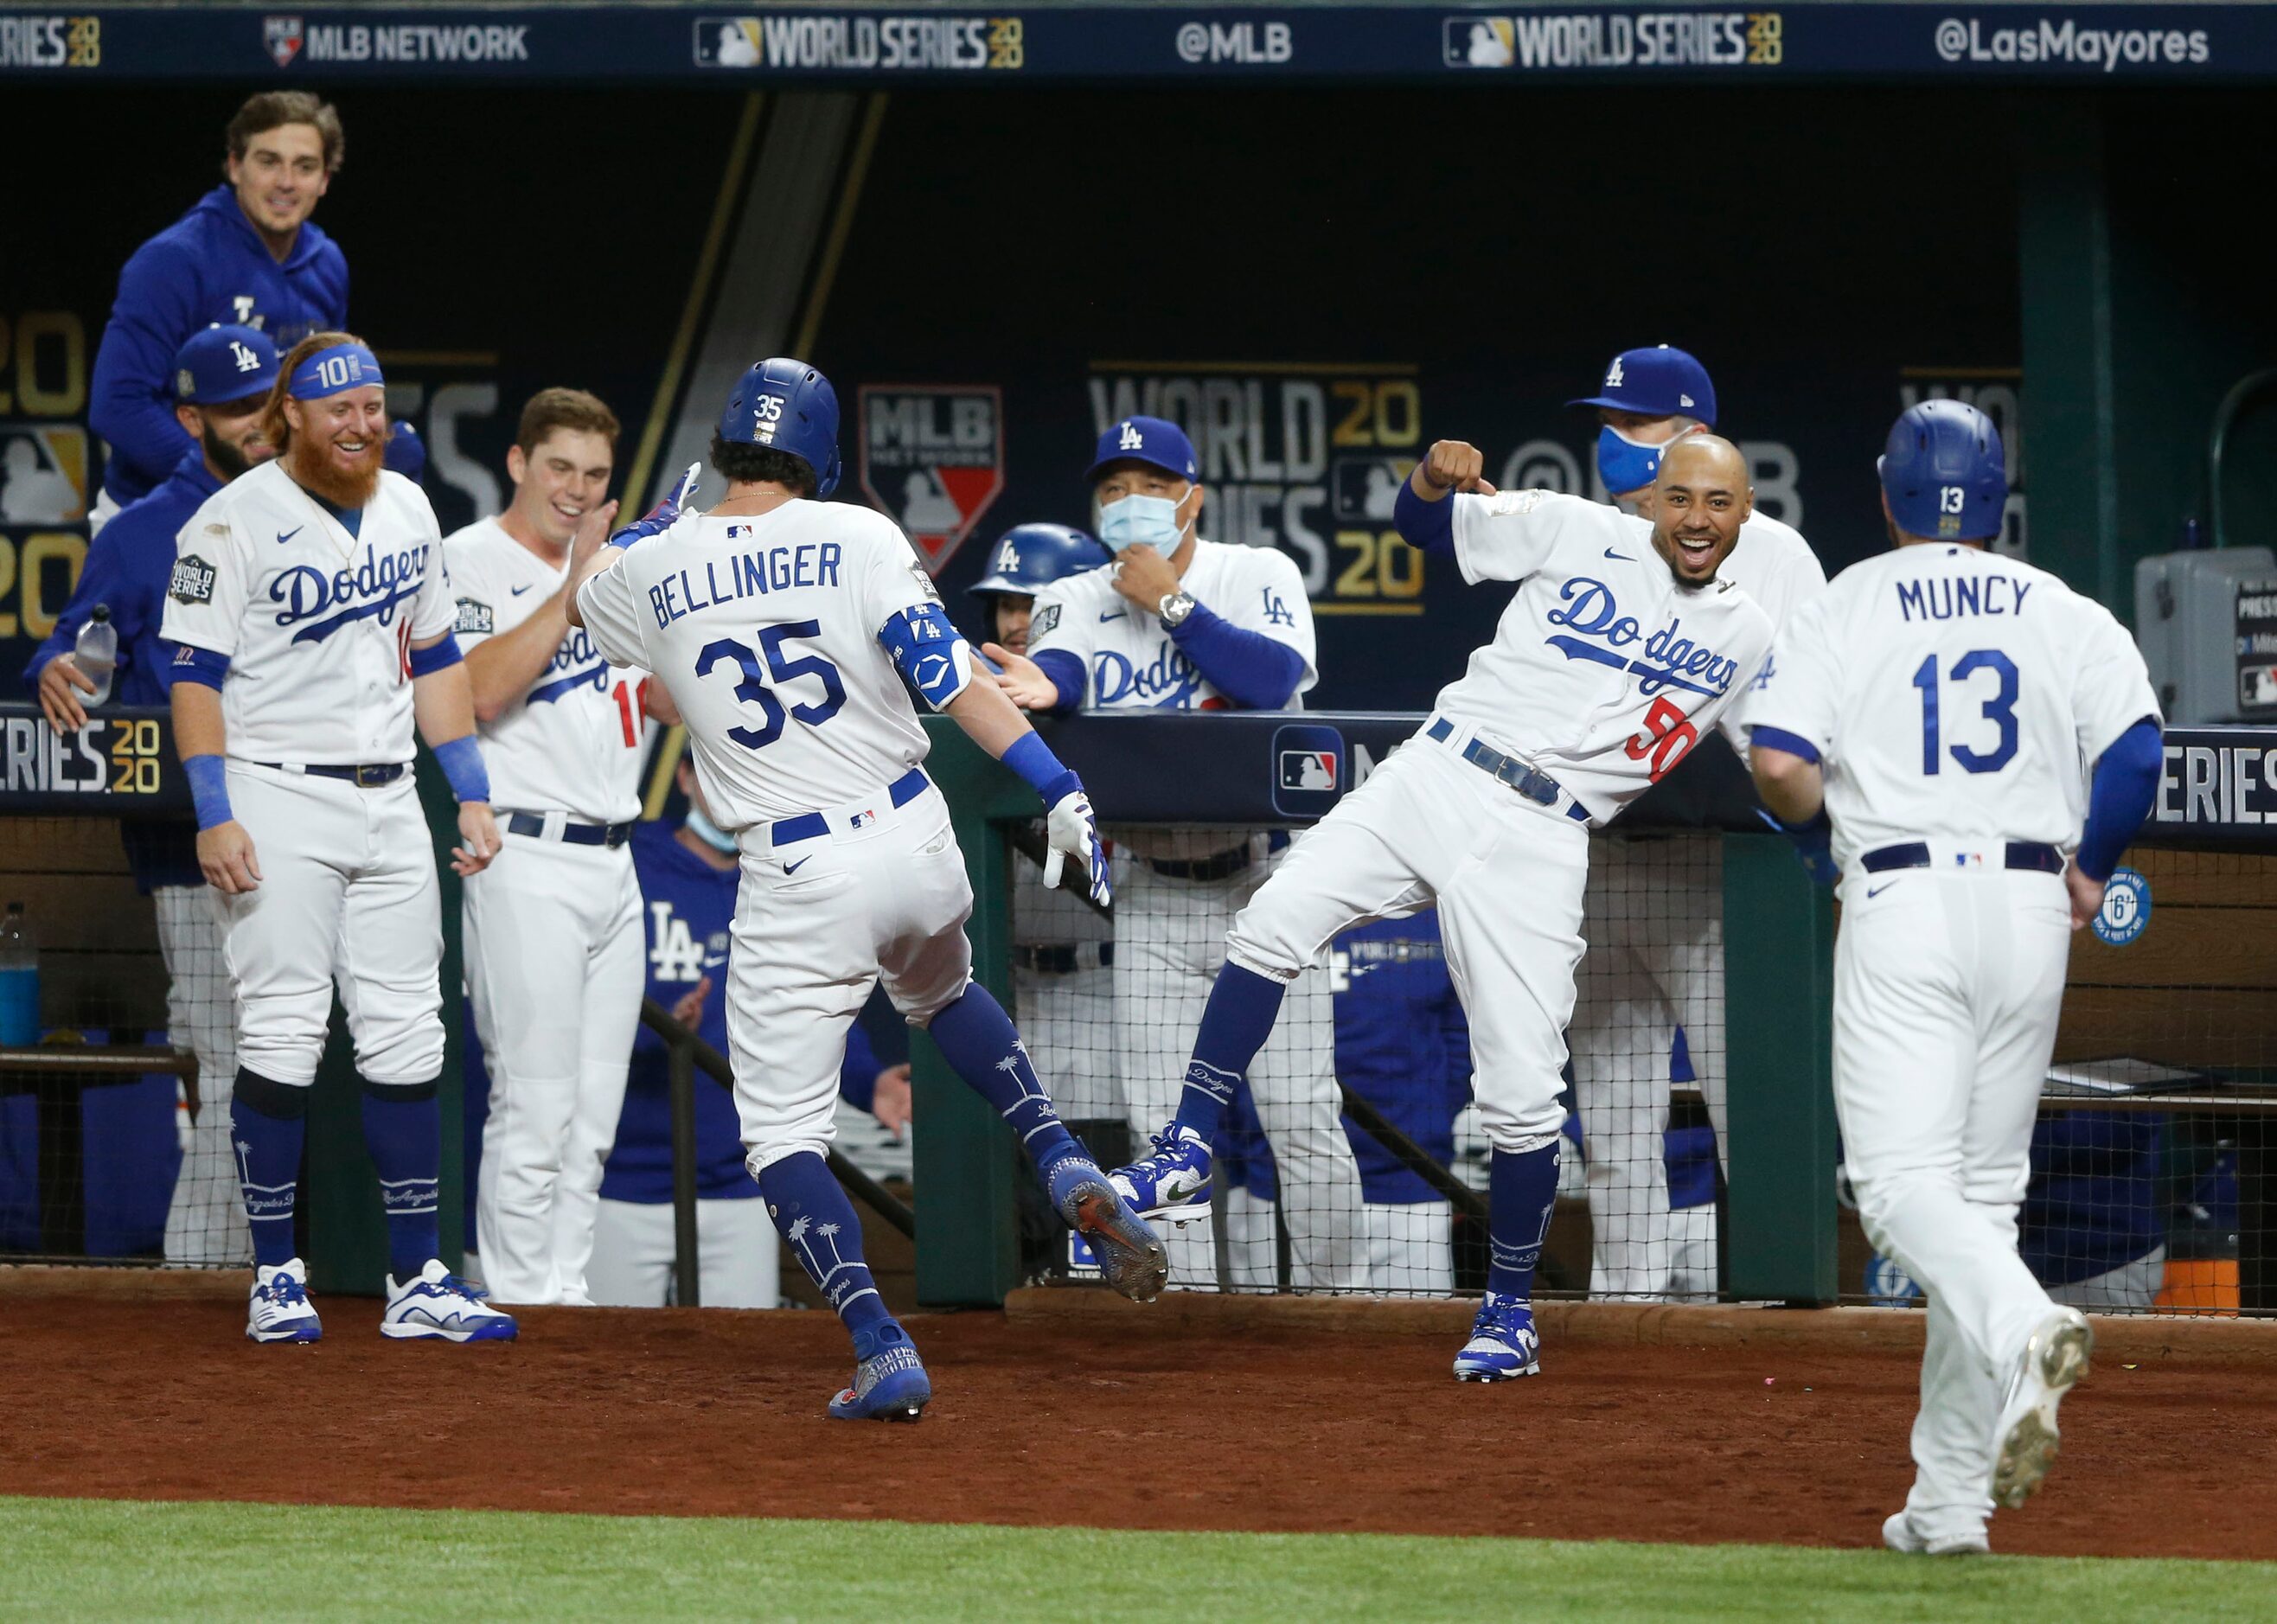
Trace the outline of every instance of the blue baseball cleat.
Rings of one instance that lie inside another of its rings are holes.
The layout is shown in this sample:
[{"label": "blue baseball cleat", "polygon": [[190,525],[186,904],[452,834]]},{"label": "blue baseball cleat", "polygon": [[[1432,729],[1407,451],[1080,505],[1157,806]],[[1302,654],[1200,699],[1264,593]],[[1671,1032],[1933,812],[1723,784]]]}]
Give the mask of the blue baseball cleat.
[{"label": "blue baseball cleat", "polygon": [[1166,1247],[1118,1188],[1118,1185],[1085,1156],[1068,1154],[1050,1167],[1047,1176],[1050,1200],[1065,1221],[1086,1239],[1108,1285],[1133,1301],[1152,1301],[1167,1284],[1169,1265]]},{"label": "blue baseball cleat", "polygon": [[482,1290],[451,1273],[439,1260],[430,1260],[420,1273],[400,1285],[391,1274],[387,1280],[387,1300],[381,1327],[383,1335],[392,1338],[433,1338],[454,1342],[515,1340],[517,1323],[511,1315],[489,1305]]},{"label": "blue baseball cleat", "polygon": [[829,1403],[828,1413],[833,1419],[917,1422],[932,1396],[929,1378],[910,1338],[901,1324],[890,1319],[853,1335],[854,1350],[857,1361],[853,1385],[836,1395]]},{"label": "blue baseball cleat", "polygon": [[1538,1339],[1528,1300],[1489,1292],[1475,1320],[1469,1338],[1452,1363],[1456,1379],[1466,1382],[1494,1382],[1539,1374]]},{"label": "blue baseball cleat", "polygon": [[1138,1218],[1149,1221],[1165,1220],[1182,1225],[1207,1216],[1213,1160],[1208,1146],[1198,1131],[1174,1123],[1153,1138],[1154,1153],[1134,1163],[1116,1170],[1110,1177],[1116,1189]]},{"label": "blue baseball cleat", "polygon": [[322,1339],[320,1320],[306,1292],[306,1268],[297,1257],[281,1265],[258,1268],[249,1302],[247,1338],[260,1343],[280,1342],[309,1343]]}]

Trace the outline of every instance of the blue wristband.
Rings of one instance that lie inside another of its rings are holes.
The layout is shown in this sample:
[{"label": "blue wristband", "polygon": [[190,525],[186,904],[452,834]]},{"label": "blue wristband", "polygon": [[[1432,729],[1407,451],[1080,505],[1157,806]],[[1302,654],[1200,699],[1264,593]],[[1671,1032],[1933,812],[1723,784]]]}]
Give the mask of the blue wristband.
[{"label": "blue wristband", "polygon": [[456,800],[462,802],[487,802],[491,799],[491,787],[476,735],[471,733],[432,747]]},{"label": "blue wristband", "polygon": [[225,757],[216,753],[206,753],[187,758],[183,764],[192,793],[197,826],[202,831],[235,820],[226,789],[226,768]]},{"label": "blue wristband", "polygon": [[1038,793],[1047,807],[1071,790],[1081,788],[1078,776],[1062,764],[1039,735],[1032,731],[1016,741],[1001,759],[1004,765],[1021,775]]}]

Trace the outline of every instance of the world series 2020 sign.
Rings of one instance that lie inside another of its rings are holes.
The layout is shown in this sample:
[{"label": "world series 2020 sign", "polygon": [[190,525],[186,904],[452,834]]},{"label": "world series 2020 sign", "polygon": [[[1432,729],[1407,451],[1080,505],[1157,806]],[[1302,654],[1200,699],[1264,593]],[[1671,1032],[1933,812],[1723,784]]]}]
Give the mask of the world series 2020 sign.
[{"label": "world series 2020 sign", "polygon": [[938,576],[1004,487],[1003,411],[1001,389],[995,385],[864,385],[858,393],[859,483],[872,504],[896,520],[917,545],[929,571]]}]

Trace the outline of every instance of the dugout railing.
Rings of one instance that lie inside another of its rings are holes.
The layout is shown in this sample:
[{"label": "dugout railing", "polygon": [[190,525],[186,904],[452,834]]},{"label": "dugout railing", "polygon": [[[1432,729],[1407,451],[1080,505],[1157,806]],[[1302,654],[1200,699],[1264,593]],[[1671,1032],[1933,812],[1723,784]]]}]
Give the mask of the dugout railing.
[{"label": "dugout railing", "polygon": [[[2050,1123],[2088,1115],[2159,1119],[2162,1155],[2180,1141],[2216,1169],[2182,1194],[2212,1200],[2215,1281],[2205,1292],[2097,1306],[2255,1314],[2277,1310],[2266,1128],[2277,1099],[2277,731],[2250,728],[2170,730],[2165,781],[2153,818],[2126,860],[2162,909],[2154,929],[2109,942],[2083,932],[2075,949],[2054,1075],[2041,1110]],[[1717,1295],[1725,1300],[1804,1305],[1905,1299],[1864,1244],[1839,1181],[1840,1148],[1830,1086],[1834,905],[1807,877],[1783,836],[1761,831],[1736,760],[1706,745],[1695,759],[1617,822],[1611,835],[1713,842],[1722,915],[1725,1064],[1730,1078],[1728,1171],[1717,1192]],[[1091,713],[1042,724],[1056,752],[1084,776],[1103,827],[1300,829],[1321,815],[1417,728],[1420,716],[1329,713],[1300,714]],[[920,1132],[916,1146],[917,1293],[927,1306],[986,1305],[1052,1271],[1021,1239],[1024,1178],[1010,1133],[921,1041],[912,1048]],[[1037,812],[1031,790],[935,719],[928,768],[948,798],[975,893],[975,973],[1013,1006],[1014,877]],[[1290,749],[1334,754],[1334,790],[1287,793],[1279,759]],[[2061,1224],[2069,1195],[2053,1167],[2036,1175],[2028,1216]],[[1570,1292],[1586,1284],[1586,1249],[1545,1276]]]}]

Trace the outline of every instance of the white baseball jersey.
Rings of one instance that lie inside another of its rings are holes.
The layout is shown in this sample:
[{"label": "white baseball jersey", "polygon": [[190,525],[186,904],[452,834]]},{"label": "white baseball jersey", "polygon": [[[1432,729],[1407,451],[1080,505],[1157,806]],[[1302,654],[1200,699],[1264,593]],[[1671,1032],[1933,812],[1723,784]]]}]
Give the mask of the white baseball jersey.
[{"label": "white baseball jersey", "polygon": [[[1233,704],[1207,680],[1154,614],[1138,608],[1115,590],[1112,566],[1052,582],[1037,595],[1031,624],[1029,655],[1058,650],[1080,659],[1085,673],[1083,707],[1230,710]],[[1276,548],[1220,544],[1198,538],[1179,585],[1201,605],[1236,626],[1264,635],[1298,652],[1304,668],[1286,709],[1302,709],[1301,695],[1317,683],[1315,631],[1301,575],[1293,560]],[[1116,837],[1138,857],[1192,861],[1228,850],[1249,836],[1250,831],[1231,828],[1123,829]]]},{"label": "white baseball jersey", "polygon": [[1670,771],[1758,672],[1771,642],[1772,627],[1763,609],[1738,585],[1724,579],[1696,587],[1679,583],[1653,547],[1650,523],[1580,497],[1529,490],[1451,497],[1457,559],[1466,583],[1501,579],[1519,583],[1490,641],[1474,652],[1465,675],[1441,691],[1435,707],[1556,778],[1597,822],[1603,822]]},{"label": "white baseball jersey", "polygon": [[[495,804],[507,809],[565,812],[574,820],[598,823],[628,822],[640,813],[639,781],[645,733],[644,671],[613,672],[584,629],[571,627],[552,660],[522,698],[480,729]],[[512,631],[560,588],[568,563],[552,564],[512,537],[495,519],[484,519],[445,539],[444,551],[456,609],[456,641],[468,652],[489,637]]]},{"label": "white baseball jersey", "polygon": [[581,589],[578,601],[596,649],[613,664],[643,666],[666,682],[685,720],[706,803],[721,827],[733,830],[869,797],[924,760],[929,742],[879,633],[897,612],[939,602],[937,590],[895,522],[869,508],[797,499],[756,518],[688,514],[663,534],[640,542]]},{"label": "white baseball jersey", "polygon": [[1969,546],[1917,543],[1851,566],[1781,629],[1763,688],[1748,713],[1758,743],[1785,748],[1768,728],[1821,754],[1837,864],[1848,873],[1861,853],[1902,842],[2017,841],[2075,848],[2083,826],[2089,771],[2127,728],[2160,714],[2144,661],[2131,638],[2109,612],[2044,570]]},{"label": "white baseball jersey", "polygon": [[[1807,540],[1794,528],[1759,512],[1742,525],[1736,545],[1718,568],[1718,578],[1730,581],[1748,593],[1766,614],[1776,631],[1785,627],[1794,610],[1826,588],[1825,571]],[[1748,712],[1755,690],[1752,682],[1736,703],[1724,712],[1717,725],[1743,761],[1747,759]]]},{"label": "white baseball jersey", "polygon": [[[1228,709],[1232,705],[1178,648],[1156,615],[1139,610],[1115,590],[1113,566],[1070,576],[1045,586],[1036,597],[1030,632],[1030,658],[1053,649],[1072,653],[1083,661],[1086,680],[1082,705],[1089,708]],[[1293,560],[1276,548],[1219,544],[1199,538],[1179,586],[1221,618],[1296,649],[1305,664],[1296,691],[1300,696],[1317,683],[1315,634],[1301,575]]]},{"label": "white baseball jersey", "polygon": [[423,491],[407,478],[385,471],[354,537],[329,510],[291,479],[281,459],[255,469],[211,496],[180,530],[161,635],[227,657],[232,664],[222,690],[228,754],[236,759],[308,765],[408,763],[414,753],[409,648],[450,631],[454,615],[436,519]]}]

